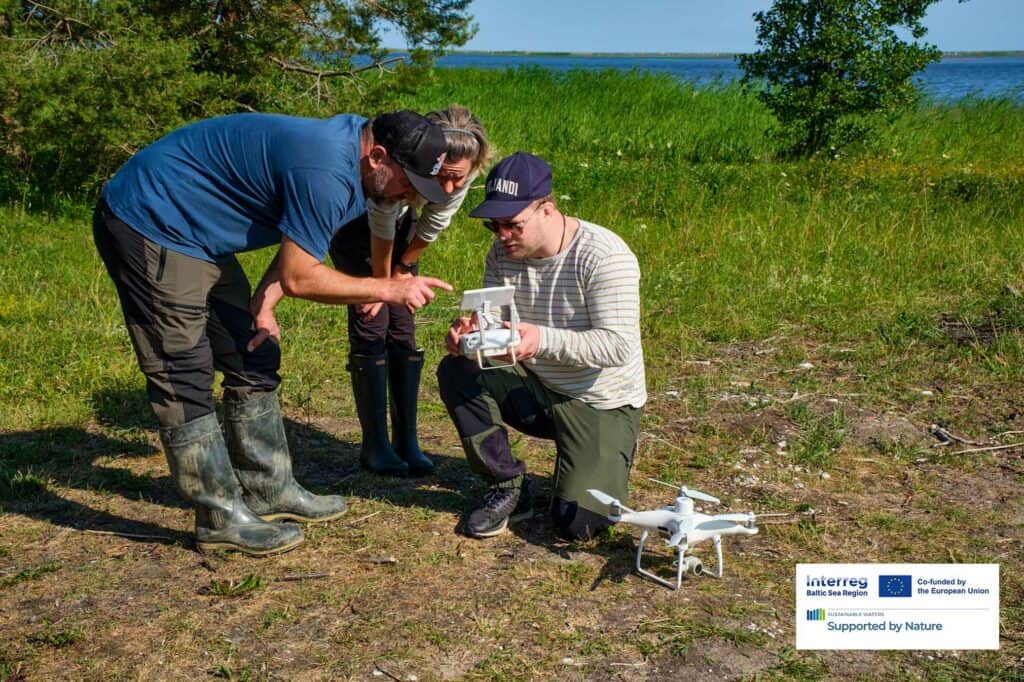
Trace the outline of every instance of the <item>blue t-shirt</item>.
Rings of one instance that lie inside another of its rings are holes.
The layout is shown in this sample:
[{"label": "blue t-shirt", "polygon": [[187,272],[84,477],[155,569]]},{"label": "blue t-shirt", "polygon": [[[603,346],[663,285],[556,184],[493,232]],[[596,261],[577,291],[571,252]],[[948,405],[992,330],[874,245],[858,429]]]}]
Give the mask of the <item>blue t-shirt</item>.
[{"label": "blue t-shirt", "polygon": [[366,211],[359,166],[361,130],[367,119],[353,115],[340,115],[325,120],[269,114],[237,114],[200,121],[176,130],[140,151],[125,163],[104,188],[103,197],[113,214],[145,237],[169,249],[207,261],[220,262],[237,253],[280,243],[282,233],[319,260],[325,258],[333,231]]}]

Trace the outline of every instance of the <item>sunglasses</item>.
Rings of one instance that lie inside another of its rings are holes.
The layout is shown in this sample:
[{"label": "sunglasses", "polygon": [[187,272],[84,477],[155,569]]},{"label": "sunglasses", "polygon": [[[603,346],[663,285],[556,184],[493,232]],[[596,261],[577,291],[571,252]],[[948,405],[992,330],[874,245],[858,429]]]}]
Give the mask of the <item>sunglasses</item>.
[{"label": "sunglasses", "polygon": [[527,223],[531,220],[538,210],[547,201],[542,201],[537,204],[529,215],[521,220],[512,222],[508,221],[490,220],[483,220],[484,227],[493,233],[497,234],[502,228],[517,234],[521,234]]}]

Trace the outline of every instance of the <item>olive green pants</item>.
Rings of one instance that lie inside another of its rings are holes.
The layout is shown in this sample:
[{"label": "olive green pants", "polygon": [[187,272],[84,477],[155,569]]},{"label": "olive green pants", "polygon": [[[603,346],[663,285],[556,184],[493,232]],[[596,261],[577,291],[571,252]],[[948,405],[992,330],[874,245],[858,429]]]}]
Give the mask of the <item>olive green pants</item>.
[{"label": "olive green pants", "polygon": [[599,489],[627,504],[627,482],[637,443],[642,409],[628,406],[607,410],[597,409],[579,400],[550,390],[534,375],[521,366],[483,370],[473,361],[463,357],[446,356],[437,371],[441,396],[458,431],[471,469],[495,483],[509,480],[526,472],[525,464],[514,456],[509,443],[506,425],[531,436],[553,440],[556,448],[552,513],[561,531],[573,537],[586,537],[611,524],[604,518],[607,508],[596,501],[586,490]]}]

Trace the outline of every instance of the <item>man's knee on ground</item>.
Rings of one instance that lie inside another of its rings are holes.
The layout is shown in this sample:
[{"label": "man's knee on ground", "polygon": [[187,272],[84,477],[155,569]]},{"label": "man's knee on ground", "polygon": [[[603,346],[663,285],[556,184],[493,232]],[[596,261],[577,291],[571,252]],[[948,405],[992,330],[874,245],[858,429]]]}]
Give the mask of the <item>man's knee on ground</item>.
[{"label": "man's knee on ground", "polygon": [[614,524],[606,517],[579,506],[578,502],[565,500],[557,497],[552,500],[551,514],[554,521],[556,534],[560,537],[569,540],[587,540]]}]

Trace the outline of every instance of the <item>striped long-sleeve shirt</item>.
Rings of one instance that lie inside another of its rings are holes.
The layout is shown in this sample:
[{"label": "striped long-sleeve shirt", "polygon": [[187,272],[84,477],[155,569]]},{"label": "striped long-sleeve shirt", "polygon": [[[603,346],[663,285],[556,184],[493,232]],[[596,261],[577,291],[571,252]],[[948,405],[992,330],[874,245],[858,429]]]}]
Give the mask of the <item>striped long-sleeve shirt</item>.
[{"label": "striped long-sleeve shirt", "polygon": [[639,325],[639,269],[636,257],[620,237],[603,227],[579,219],[580,226],[568,247],[552,257],[537,259],[509,259],[496,239],[487,257],[483,286],[514,285],[517,310],[521,321],[537,325],[541,333],[537,355],[524,363],[550,389],[580,400],[598,409],[612,409],[628,405],[640,408],[646,401],[645,375]]}]

